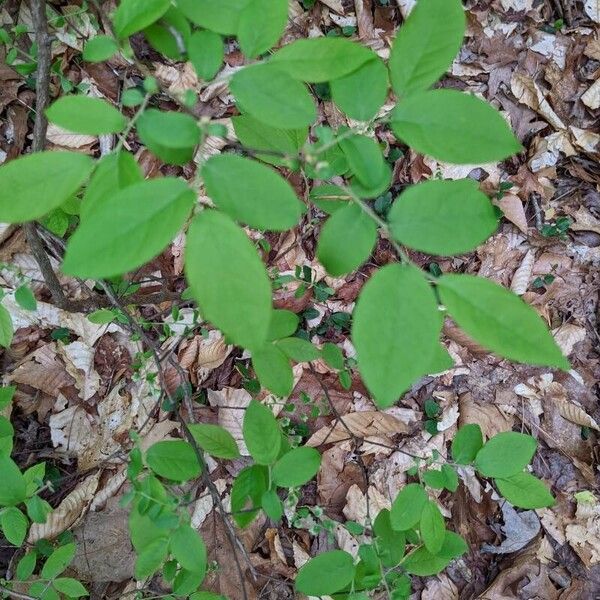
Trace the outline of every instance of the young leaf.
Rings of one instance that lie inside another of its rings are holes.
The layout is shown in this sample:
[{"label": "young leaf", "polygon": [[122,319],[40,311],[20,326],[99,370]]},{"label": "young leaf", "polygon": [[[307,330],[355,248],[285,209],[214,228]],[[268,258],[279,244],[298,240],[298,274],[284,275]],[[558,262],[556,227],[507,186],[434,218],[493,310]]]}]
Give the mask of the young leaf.
[{"label": "young leaf", "polygon": [[261,506],[269,518],[275,522],[279,522],[283,515],[283,506],[281,501],[277,494],[274,490],[268,490],[262,495],[261,502]]},{"label": "young leaf", "polygon": [[527,509],[537,509],[551,506],[555,503],[555,499],[542,481],[529,473],[523,472],[504,478],[498,478],[494,480],[500,493],[508,502],[517,507]]},{"label": "young leaf", "polygon": [[203,579],[206,572],[207,562],[207,549],[202,539],[199,535],[190,525],[182,524],[171,534],[170,541],[170,550],[174,557],[183,568],[193,572],[200,573]]},{"label": "young leaf", "polygon": [[480,426],[476,424],[466,424],[459,428],[451,444],[451,452],[454,462],[463,465],[467,465],[474,461],[477,454],[483,445],[483,438]]},{"label": "young leaf", "polygon": [[377,516],[373,525],[373,529],[376,539],[377,552],[384,567],[391,568],[396,566],[403,557],[405,549],[405,536],[403,532],[395,531],[392,527],[391,522],[390,511],[386,509],[382,509]]},{"label": "young leaf", "polygon": [[509,359],[535,365],[559,367],[564,370],[569,370],[570,366],[538,314],[521,299],[501,286],[483,278],[469,275],[446,275],[438,279],[438,289],[442,301],[455,321],[471,337],[489,349]]},{"label": "young leaf", "polygon": [[0,167],[0,221],[8,223],[20,223],[37,219],[59,206],[78,190],[85,181],[92,169],[93,163],[89,157],[81,153],[57,151],[48,151],[31,154],[11,161]]},{"label": "young leaf", "polygon": [[220,154],[212,157],[204,164],[202,171],[207,193],[218,207],[234,219],[257,229],[283,231],[295,226],[301,217],[303,207],[291,186],[273,169],[250,159],[230,154]]},{"label": "young leaf", "polygon": [[236,442],[231,433],[222,427],[217,425],[207,424],[189,424],[189,429],[199,446],[206,452],[212,456],[225,459],[234,459],[239,457],[239,450]]},{"label": "young leaf", "polygon": [[293,487],[303,485],[312,479],[319,470],[321,462],[321,456],[318,451],[313,448],[303,446],[292,450],[283,455],[274,466],[272,474],[274,483],[280,487]]},{"label": "young leaf", "polygon": [[260,348],[266,340],[271,318],[271,285],[264,266],[259,257],[256,250],[243,231],[224,214],[214,210],[205,210],[194,219],[188,231],[185,258],[186,275],[203,315],[218,327],[235,343],[247,348]]},{"label": "young leaf", "polygon": [[7,309],[2,305],[0,303],[0,346],[5,348],[9,348],[12,342],[13,336],[13,325],[11,316]]},{"label": "young leaf", "polygon": [[82,55],[84,61],[95,63],[105,61],[112,57],[118,50],[118,45],[115,39],[106,35],[98,35],[89,40],[85,45]]},{"label": "young leaf", "polygon": [[425,503],[422,511],[419,528],[425,546],[431,554],[436,554],[441,550],[445,537],[445,521],[436,503],[431,500]]},{"label": "young leaf", "polygon": [[284,71],[268,64],[260,64],[253,66],[247,67],[237,72],[230,81],[230,88],[241,110],[268,125],[282,129],[296,129],[308,126],[316,120],[316,110],[314,102],[305,85],[294,79]]},{"label": "young leaf", "polygon": [[246,410],[243,423],[243,437],[249,452],[257,463],[263,465],[269,465],[274,463],[278,457],[281,444],[281,436],[278,424],[270,409],[256,400],[252,400]]},{"label": "young leaf", "polygon": [[193,66],[197,74],[201,79],[208,80],[213,79],[223,64],[224,54],[224,46],[222,37],[218,34],[208,30],[195,31],[191,36],[187,47],[189,59]]},{"label": "young leaf", "polygon": [[291,359],[297,362],[308,362],[316,360],[321,356],[320,352],[313,344],[308,341],[298,337],[288,337],[277,341],[276,346],[281,350]]},{"label": "young leaf", "polygon": [[29,522],[27,518],[22,511],[15,507],[8,507],[0,511],[0,525],[5,538],[12,544],[19,547],[22,545],[25,539]]},{"label": "young leaf", "polygon": [[532,436],[510,431],[499,433],[489,440],[478,452],[475,459],[475,465],[478,471],[486,477],[504,478],[520,473],[533,457],[537,447],[537,442]]},{"label": "young leaf", "polygon": [[165,536],[152,541],[141,550],[137,557],[135,565],[135,575],[136,579],[141,580],[151,576],[158,570],[165,560],[167,556],[169,545],[169,540]]},{"label": "young leaf", "polygon": [[392,128],[397,137],[409,145],[418,152],[431,156],[441,161],[457,164],[478,164],[499,161],[519,152],[522,148],[502,116],[490,105],[474,96],[451,89],[437,89],[414,94],[403,100],[396,108],[392,116]]},{"label": "young leaf", "polygon": [[235,35],[238,30],[238,26],[240,15],[244,7],[248,4],[250,0],[228,0],[226,3],[221,0],[177,0],[177,5],[187,18],[195,24],[212,31],[225,35]]},{"label": "young leaf", "polygon": [[289,360],[282,350],[270,343],[268,343],[252,353],[252,364],[258,378],[262,386],[280,397],[288,396],[291,392],[293,387],[293,372]]},{"label": "young leaf", "polygon": [[0,481],[2,481],[0,488],[0,506],[13,506],[19,504],[25,500],[26,496],[26,482],[20,470],[11,458],[4,455],[0,455]]},{"label": "young leaf", "polygon": [[296,332],[299,324],[299,317],[291,311],[283,309],[277,309],[272,311],[268,334],[268,340],[277,340],[291,336]]},{"label": "young leaf", "polygon": [[[245,527],[255,518],[261,505],[263,495],[268,489],[269,482],[268,469],[260,465],[254,465],[242,469],[234,481],[231,493],[231,510],[236,524],[240,527]],[[282,440],[279,434],[277,439]],[[248,510],[252,508],[256,508],[256,510]]]},{"label": "young leaf", "polygon": [[85,587],[77,579],[71,578],[58,578],[53,581],[53,587],[58,591],[64,594],[69,598],[77,598],[89,595]]},{"label": "young leaf", "polygon": [[254,58],[263,53],[275,45],[283,33],[288,19],[288,0],[250,0],[240,14],[237,35],[241,50],[248,58]]},{"label": "young leaf", "polygon": [[324,360],[331,368],[335,369],[340,370],[344,368],[344,356],[341,349],[335,344],[330,342],[328,342],[323,345],[321,353]]},{"label": "young leaf", "polygon": [[54,579],[64,571],[74,558],[76,550],[76,543],[70,543],[55,549],[45,562],[41,572],[41,577],[47,579]]},{"label": "young leaf", "polygon": [[389,213],[388,220],[392,235],[400,243],[414,249],[434,255],[449,256],[466,252],[475,248],[489,237],[497,228],[498,220],[493,206],[486,195],[481,192],[476,181],[468,179],[450,181],[431,180],[410,187],[397,198]]},{"label": "young leaf", "polygon": [[103,201],[81,224],[69,241],[62,271],[71,275],[87,278],[103,278],[123,274],[144,264],[159,254],[173,239],[186,220],[195,201],[195,193],[180,179],[166,177],[144,181],[128,187]]},{"label": "young leaf", "polygon": [[113,23],[116,35],[120,38],[125,38],[147,27],[162,17],[167,11],[171,4],[170,0],[144,0],[144,2],[139,2],[139,0],[121,0],[121,1],[113,17]]},{"label": "young leaf", "polygon": [[195,478],[200,474],[201,470],[198,460],[193,448],[188,442],[181,440],[167,440],[153,444],[148,450],[146,454],[146,463],[156,474],[167,479],[180,482],[187,481]]},{"label": "young leaf", "polygon": [[454,467],[447,464],[443,464],[441,470],[445,478],[444,487],[451,492],[455,492],[458,488],[459,482],[457,473]]},{"label": "young leaf", "polygon": [[30,311],[35,311],[37,307],[37,302],[35,297],[32,291],[28,285],[21,285],[15,292],[15,299],[19,306],[24,309]]},{"label": "young leaf", "polygon": [[[356,70],[338,79],[333,80],[330,85],[332,98],[336,105],[351,118],[360,121],[367,121],[375,117],[387,98],[388,88],[388,71],[382,60],[375,55],[372,60],[365,63]],[[357,95],[357,89],[361,89],[361,93]]]},{"label": "young leaf", "polygon": [[359,369],[366,385],[373,395],[378,406],[387,407],[394,403],[412,384],[415,380],[426,372],[439,345],[438,339],[441,326],[441,318],[432,289],[416,267],[394,264],[380,269],[363,288],[354,311],[352,330],[352,339],[357,352]]},{"label": "young leaf", "polygon": [[298,591],[309,596],[320,596],[334,593],[341,590],[351,582],[355,573],[355,565],[351,555],[341,550],[324,552],[309,560],[299,571],[294,585]]},{"label": "young leaf", "polygon": [[354,135],[346,139],[340,140],[339,144],[348,162],[350,169],[356,176],[359,183],[367,189],[376,188],[380,183],[386,172],[386,165],[380,148],[377,142],[372,138],[362,135]]},{"label": "young leaf", "polygon": [[402,97],[428,88],[440,78],[448,68],[461,47],[466,21],[461,0],[419,0],[404,24],[400,29],[393,44],[389,65],[392,83],[395,93]]},{"label": "young leaf", "polygon": [[365,63],[373,59],[373,51],[365,47],[343,38],[325,37],[300,39],[279,49],[272,57],[270,62],[286,72],[296,79],[312,83],[318,83],[338,79],[356,70]]},{"label": "young leaf", "polygon": [[415,526],[420,520],[423,509],[428,500],[428,498],[423,486],[412,482],[404,487],[393,502],[390,513],[390,520],[392,528],[397,531],[405,531]]},{"label": "young leaf", "polygon": [[157,156],[169,164],[184,165],[192,159],[196,146],[200,143],[201,133],[195,119],[187,114],[172,112],[166,112],[154,109],[147,109],[139,118],[136,123],[137,131],[141,141]]},{"label": "young leaf", "polygon": [[69,131],[83,134],[96,135],[107,134],[119,132],[126,126],[127,120],[118,110],[106,101],[99,98],[81,95],[71,95],[58,98],[46,111],[48,120]]}]

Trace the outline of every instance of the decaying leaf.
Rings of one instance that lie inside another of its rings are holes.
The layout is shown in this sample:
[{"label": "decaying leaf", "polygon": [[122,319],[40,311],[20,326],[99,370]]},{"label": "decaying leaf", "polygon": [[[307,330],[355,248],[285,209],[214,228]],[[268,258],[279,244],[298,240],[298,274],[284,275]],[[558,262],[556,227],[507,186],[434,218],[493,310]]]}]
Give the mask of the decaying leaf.
[{"label": "decaying leaf", "polygon": [[240,452],[244,456],[250,455],[243,438],[242,428],[245,411],[251,400],[250,394],[244,389],[224,388],[218,391],[212,390],[208,390],[208,400],[211,406],[218,407],[218,421],[221,426],[228,430],[237,442]]},{"label": "decaying leaf", "polygon": [[494,200],[494,202],[502,211],[505,217],[515,225],[526,235],[528,232],[528,224],[527,220],[521,199],[517,196],[513,194],[506,194],[500,199]]},{"label": "decaying leaf", "polygon": [[519,267],[516,271],[511,282],[511,290],[517,295],[523,295],[527,290],[531,277],[535,260],[535,250],[531,249],[526,254]]}]

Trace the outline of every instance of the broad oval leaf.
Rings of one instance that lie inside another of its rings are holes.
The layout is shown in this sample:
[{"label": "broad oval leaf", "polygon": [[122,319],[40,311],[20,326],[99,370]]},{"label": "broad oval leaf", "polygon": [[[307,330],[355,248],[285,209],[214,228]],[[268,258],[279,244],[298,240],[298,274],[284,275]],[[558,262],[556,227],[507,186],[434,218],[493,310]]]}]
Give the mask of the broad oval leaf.
[{"label": "broad oval leaf", "polygon": [[499,433],[489,440],[478,452],[475,459],[475,466],[480,473],[487,477],[496,477],[500,478],[509,477],[522,471],[532,459],[538,444],[532,436],[510,431]]},{"label": "broad oval leaf", "polygon": [[354,578],[355,568],[352,556],[348,553],[341,550],[324,552],[309,560],[299,571],[295,581],[295,586],[298,591],[309,596],[320,596],[328,594],[332,594],[345,588]]},{"label": "broad oval leaf", "polygon": [[453,559],[458,557],[465,553],[469,548],[463,538],[451,531],[446,531],[443,544],[438,554],[433,556],[425,547],[419,548],[409,554],[403,562],[403,565],[407,573],[422,576],[428,576],[436,574],[443,570]]},{"label": "broad oval leaf", "polygon": [[171,0],[145,0],[141,2],[138,0],[121,0],[117,9],[113,17],[113,23],[115,31],[118,37],[125,38],[147,27],[162,17],[168,10],[171,4]]},{"label": "broad oval leaf", "polygon": [[502,496],[513,505],[520,508],[529,509],[537,509],[551,506],[555,503],[555,499],[545,484],[539,479],[527,472],[523,472],[506,478],[499,478],[494,480]]},{"label": "broad oval leaf", "polygon": [[300,337],[287,337],[276,342],[276,346],[287,356],[291,359],[297,362],[308,362],[316,360],[322,355],[317,348],[310,342]]},{"label": "broad oval leaf", "polygon": [[195,31],[191,36],[187,47],[189,59],[199,77],[205,80],[210,80],[215,76],[221,67],[224,57],[224,45],[223,40],[219,34],[207,30]]},{"label": "broad oval leaf", "polygon": [[252,353],[252,364],[261,385],[276,395],[282,397],[288,396],[291,392],[293,387],[293,372],[288,358],[280,348],[271,343],[267,343],[262,347]]},{"label": "broad oval leaf", "polygon": [[45,562],[41,572],[41,577],[47,579],[53,579],[64,571],[74,558],[76,550],[76,543],[69,543],[55,549]]},{"label": "broad oval leaf", "polygon": [[381,150],[378,144],[374,139],[364,135],[353,135],[345,139],[340,140],[339,144],[348,162],[350,169],[362,186],[368,189],[377,187],[380,183],[385,174],[387,165],[386,164]]},{"label": "broad oval leaf", "polygon": [[266,51],[276,44],[283,33],[288,20],[288,0],[250,0],[240,14],[237,35],[241,50],[247,57],[254,58]]},{"label": "broad oval leaf", "polygon": [[313,448],[304,446],[292,450],[283,455],[274,466],[272,474],[274,482],[281,487],[293,487],[303,485],[309,481],[316,475],[319,470],[321,462],[321,456],[318,451]]},{"label": "broad oval leaf", "polygon": [[[256,464],[242,469],[233,482],[231,493],[231,507],[232,515],[237,525],[241,527],[247,526],[256,516],[261,506],[262,498],[264,494],[269,488],[269,476],[267,467]],[[280,434],[277,439],[281,440]]]},{"label": "broad oval leaf", "polygon": [[247,348],[260,348],[266,340],[271,318],[271,285],[265,268],[256,250],[244,232],[226,215],[214,210],[205,210],[194,219],[188,231],[185,254],[185,267],[187,279],[204,317],[220,329],[235,343]]},{"label": "broad oval leaf", "polygon": [[466,21],[461,0],[419,0],[400,29],[393,44],[389,63],[392,85],[397,95],[401,96],[427,89],[441,77],[448,68],[461,47]]},{"label": "broad oval leaf", "polygon": [[21,510],[13,506],[0,510],[0,526],[7,541],[15,546],[21,546],[27,534],[27,530],[29,523],[28,519]]},{"label": "broad oval leaf", "polygon": [[0,479],[3,483],[0,487],[0,507],[5,506],[13,506],[19,504],[25,500],[26,494],[26,480],[18,467],[12,459],[5,455],[0,454]]},{"label": "broad oval leaf", "polygon": [[45,111],[49,121],[69,131],[83,134],[96,135],[116,133],[124,129],[128,120],[114,107],[103,99],[82,95],[70,95],[59,98]]},{"label": "broad oval leaf", "polygon": [[439,509],[436,503],[430,500],[426,502],[421,514],[419,528],[425,546],[430,553],[436,554],[441,550],[445,537],[445,523],[444,518]]},{"label": "broad oval leaf", "polygon": [[231,459],[235,459],[240,455],[237,443],[229,431],[220,426],[211,424],[190,424],[188,427],[195,440],[202,449],[210,455],[218,458]]},{"label": "broad oval leaf", "polygon": [[247,6],[250,0],[212,0],[177,0],[177,5],[187,18],[194,23],[209,30],[225,35],[235,35],[238,30],[238,26],[241,13],[245,6]]},{"label": "broad oval leaf", "polygon": [[166,558],[169,547],[169,539],[165,536],[152,541],[141,550],[136,558],[135,569],[135,577],[142,580],[154,574],[161,566]]},{"label": "broad oval leaf", "polygon": [[399,493],[393,503],[390,512],[390,522],[393,529],[399,531],[405,531],[410,529],[419,523],[425,505],[428,501],[428,497],[422,485],[412,483],[405,486]]},{"label": "broad oval leaf", "polygon": [[193,479],[201,474],[201,468],[197,457],[192,445],[185,441],[181,440],[167,440],[156,443],[150,447],[146,453],[146,460],[148,467],[158,475],[167,479],[180,482]]},{"label": "broad oval leaf", "polygon": [[483,445],[483,437],[481,429],[478,424],[466,424],[459,428],[452,441],[451,448],[451,454],[454,462],[463,465],[469,464],[474,461],[477,454]]},{"label": "broad oval leaf", "polygon": [[293,335],[297,330],[299,323],[299,317],[291,311],[283,309],[276,309],[272,311],[268,335],[268,340],[278,340]]},{"label": "broad oval leaf", "polygon": [[566,370],[570,370],[570,365],[555,342],[539,315],[520,298],[501,286],[483,278],[469,275],[445,275],[438,279],[438,288],[442,302],[454,320],[467,334],[487,348],[509,359],[534,365],[551,366]]},{"label": "broad oval leaf", "polygon": [[364,286],[355,308],[352,329],[352,339],[356,349],[360,374],[379,407],[386,407],[394,403],[417,379],[428,371],[434,355],[438,350],[441,319],[434,293],[420,271],[415,266],[394,264],[380,269]]},{"label": "broad oval leaf", "polygon": [[377,228],[373,220],[357,204],[351,203],[336,211],[325,223],[319,236],[317,248],[317,257],[330,275],[337,277],[353,271],[369,258],[377,240]]},{"label": "broad oval leaf", "polygon": [[283,129],[298,129],[309,125],[315,121],[317,115],[314,101],[303,83],[293,78],[284,71],[268,64],[262,64],[244,68],[236,73],[231,80],[230,89],[242,111],[271,126]]},{"label": "broad oval leaf", "polygon": [[245,443],[251,455],[258,464],[265,465],[273,464],[276,460],[281,446],[281,433],[275,417],[270,409],[256,400],[252,400],[245,412],[243,424],[243,434]]},{"label": "broad oval leaf", "polygon": [[170,551],[174,557],[184,569],[201,574],[201,579],[203,579],[207,565],[207,549],[202,539],[196,531],[188,524],[182,524],[170,535]]},{"label": "broad oval leaf", "polygon": [[418,152],[431,156],[441,161],[457,164],[479,164],[502,160],[521,151],[522,147],[501,115],[490,105],[474,96],[454,90],[446,89],[437,89],[414,94],[406,98],[397,106],[392,115],[392,129],[398,137]]},{"label": "broad oval leaf", "polygon": [[269,167],[247,158],[231,154],[220,154],[210,158],[201,169],[207,193],[218,207],[234,219],[257,229],[283,231],[295,226],[301,217],[303,206],[296,196],[292,187],[275,171]]},{"label": "broad oval leaf", "polygon": [[389,213],[388,219],[391,232],[394,238],[403,245],[434,255],[447,256],[464,253],[475,248],[489,237],[497,228],[498,220],[493,206],[486,195],[480,191],[476,181],[468,179],[443,181],[432,180],[409,187],[395,201]]},{"label": "broad oval leaf", "polygon": [[128,187],[102,202],[80,226],[70,239],[62,268],[65,273],[84,278],[105,278],[125,273],[142,265],[159,254],[173,239],[188,217],[195,201],[195,195],[182,180],[169,177],[160,179],[148,180]]},{"label": "broad oval leaf", "polygon": [[7,223],[20,223],[40,218],[64,202],[81,187],[88,177],[93,167],[93,161],[86,155],[73,152],[62,152],[47,151],[32,154],[11,161],[0,167],[0,221]]},{"label": "broad oval leaf", "polygon": [[390,568],[396,566],[400,561],[404,555],[406,539],[404,533],[396,531],[392,528],[390,517],[390,511],[387,509],[382,509],[378,514],[373,524],[373,531],[377,539],[377,546],[378,554],[382,562],[383,566]]},{"label": "broad oval leaf", "polygon": [[89,40],[85,45],[82,55],[83,60],[90,62],[102,62],[112,57],[118,50],[118,45],[115,39],[106,35],[97,35]]},{"label": "broad oval leaf", "polygon": [[302,39],[293,42],[279,49],[271,58],[271,63],[276,65],[296,79],[312,83],[319,83],[337,79],[351,73],[367,62],[373,59],[373,51],[361,45],[342,38],[326,37]]},{"label": "broad oval leaf", "polygon": [[276,522],[280,521],[283,515],[284,510],[282,502],[275,490],[267,490],[262,496],[261,501],[261,505],[267,516],[272,520]]},{"label": "broad oval leaf", "polygon": [[81,582],[73,578],[64,577],[55,579],[52,584],[55,589],[64,594],[69,598],[77,598],[90,595]]}]

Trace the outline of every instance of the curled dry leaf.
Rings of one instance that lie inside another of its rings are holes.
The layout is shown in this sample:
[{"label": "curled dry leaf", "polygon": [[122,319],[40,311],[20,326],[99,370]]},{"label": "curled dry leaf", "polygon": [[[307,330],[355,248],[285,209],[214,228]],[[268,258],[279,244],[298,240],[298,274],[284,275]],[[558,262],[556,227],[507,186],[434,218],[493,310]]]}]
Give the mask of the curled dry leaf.
[{"label": "curled dry leaf", "polygon": [[111,476],[104,486],[94,497],[90,507],[90,511],[95,512],[102,510],[105,506],[108,500],[117,494],[118,491],[127,479],[127,470],[123,467]]},{"label": "curled dry leaf", "polygon": [[521,199],[517,196],[513,194],[506,194],[500,199],[495,200],[494,202],[502,211],[506,219],[513,223],[517,228],[525,234],[528,234],[528,225],[527,220]]},{"label": "curled dry leaf", "polygon": [[581,426],[586,427],[600,431],[600,428],[594,419],[589,415],[580,407],[566,400],[556,400],[558,410],[561,416],[571,422]]},{"label": "curled dry leaf", "polygon": [[208,390],[208,400],[211,406],[218,407],[218,423],[232,434],[238,445],[240,452],[243,456],[248,456],[249,453],[244,441],[242,429],[245,410],[250,403],[251,397],[249,393],[244,389],[224,388],[218,391],[212,390]]},{"label": "curled dry leaf", "polygon": [[421,595],[421,600],[458,600],[459,598],[458,590],[456,586],[448,576],[442,573],[433,578],[428,581],[426,586]]},{"label": "curled dry leaf", "polygon": [[499,433],[512,430],[514,419],[513,415],[506,414],[497,406],[491,403],[479,404],[473,400],[471,393],[464,393],[459,400],[460,415],[459,424],[460,426],[471,423],[478,424],[481,428],[485,438],[490,438]]},{"label": "curled dry leaf", "polygon": [[586,328],[570,323],[566,323],[553,331],[553,335],[556,342],[565,356],[570,356],[576,344],[584,340],[586,336]]},{"label": "curled dry leaf", "polygon": [[592,496],[584,501],[578,501],[574,521],[565,527],[565,535],[569,543],[581,559],[587,568],[600,562],[600,504],[597,499]]},{"label": "curled dry leaf", "polygon": [[532,78],[515,71],[511,79],[511,90],[517,100],[540,114],[557,130],[565,130],[566,126],[554,111],[545,97],[543,92],[537,84]]},{"label": "curled dry leaf", "polygon": [[517,295],[522,296],[527,290],[531,277],[535,260],[535,250],[529,249],[519,267],[516,271],[511,282],[511,290]]},{"label": "curled dry leaf", "polygon": [[74,133],[66,130],[54,124],[49,124],[47,134],[47,140],[52,144],[66,148],[80,148],[94,144],[97,140],[96,136]]},{"label": "curled dry leaf", "polygon": [[100,377],[94,368],[94,350],[86,344],[80,341],[76,341],[69,344],[60,344],[57,346],[58,352],[63,358],[67,371],[75,381],[75,385],[80,392],[80,397],[84,400],[90,399],[98,390],[100,386]]},{"label": "curled dry leaf", "polygon": [[[354,521],[364,526],[367,522],[367,504],[365,495],[356,483],[349,488],[346,498],[346,504],[343,510],[344,516],[350,521]],[[369,486],[368,490],[369,504],[369,511],[372,517],[377,514],[383,509],[391,509],[391,502],[373,486]]]},{"label": "curled dry leaf", "polygon": [[177,67],[158,63],[155,63],[155,69],[154,74],[161,83],[167,86],[169,91],[174,94],[180,94],[189,89],[193,89],[197,87],[199,81],[195,71],[190,62],[185,62]]}]

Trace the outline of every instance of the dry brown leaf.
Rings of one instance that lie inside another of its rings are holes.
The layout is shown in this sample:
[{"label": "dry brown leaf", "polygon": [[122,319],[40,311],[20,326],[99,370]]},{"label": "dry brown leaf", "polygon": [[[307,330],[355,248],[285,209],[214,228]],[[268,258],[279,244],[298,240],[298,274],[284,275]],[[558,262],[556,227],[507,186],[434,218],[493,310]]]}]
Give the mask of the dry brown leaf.
[{"label": "dry brown leaf", "polygon": [[243,456],[248,456],[249,452],[244,441],[242,430],[243,422],[245,411],[251,400],[250,394],[244,389],[224,388],[218,391],[212,390],[208,390],[208,400],[211,406],[218,407],[218,423],[232,434],[238,445],[240,452]]},{"label": "dry brown leaf", "polygon": [[554,111],[546,99],[542,91],[532,78],[515,71],[511,79],[511,90],[519,102],[526,105],[544,117],[555,129],[562,130],[566,129],[566,126]]},{"label": "dry brown leaf", "polygon": [[74,133],[64,129],[54,124],[49,124],[47,134],[47,140],[51,143],[55,145],[67,148],[81,148],[85,146],[89,146],[97,142],[97,137],[90,135]]},{"label": "dry brown leaf", "polygon": [[475,356],[481,356],[489,354],[491,353],[472,339],[461,329],[448,319],[446,319],[443,326],[443,331],[444,335],[466,349]]},{"label": "dry brown leaf", "polygon": [[102,510],[105,506],[107,502],[111,497],[115,496],[127,479],[127,472],[124,466],[120,470],[115,473],[95,495],[90,506],[90,511],[96,512]]},{"label": "dry brown leaf", "polygon": [[571,224],[570,228],[575,231],[591,231],[600,234],[600,221],[591,214],[585,207],[581,206],[573,215],[575,221]]},{"label": "dry brown leaf", "polygon": [[589,415],[580,407],[566,400],[561,400],[557,399],[556,402],[558,409],[561,416],[571,422],[581,426],[591,428],[600,431],[600,428],[594,419]]},{"label": "dry brown leaf", "polygon": [[582,341],[586,338],[586,328],[570,323],[566,323],[555,330],[553,332],[554,339],[561,350],[566,357],[570,356],[576,344]]},{"label": "dry brown leaf", "polygon": [[494,202],[502,211],[506,219],[513,223],[521,231],[526,235],[528,232],[528,225],[527,220],[521,199],[517,196],[513,194],[506,194],[500,199],[495,200]]},{"label": "dry brown leaf", "polygon": [[535,260],[535,250],[529,249],[514,275],[511,282],[511,290],[517,295],[522,296],[527,290],[531,277]]},{"label": "dry brown leaf", "polygon": [[600,79],[593,83],[591,87],[581,96],[581,100],[585,105],[594,110],[600,107]]},{"label": "dry brown leaf", "polygon": [[442,573],[429,580],[421,595],[421,600],[458,600],[459,596],[457,587],[448,576]]},{"label": "dry brown leaf", "polygon": [[155,63],[155,70],[154,74],[161,83],[167,86],[169,91],[173,94],[180,94],[189,89],[195,89],[199,82],[197,75],[191,63],[187,62],[177,67],[158,63]]},{"label": "dry brown leaf", "polygon": [[600,562],[600,503],[591,493],[589,498],[578,500],[576,513],[573,523],[567,525],[565,529],[565,536],[571,546],[583,561],[587,568]]},{"label": "dry brown leaf", "polygon": [[498,433],[511,430],[514,423],[514,416],[505,414],[498,406],[489,403],[481,404],[475,402],[469,392],[461,396],[459,400],[460,414],[459,424],[462,426],[469,423],[474,423],[480,425],[485,438],[490,438]]}]

